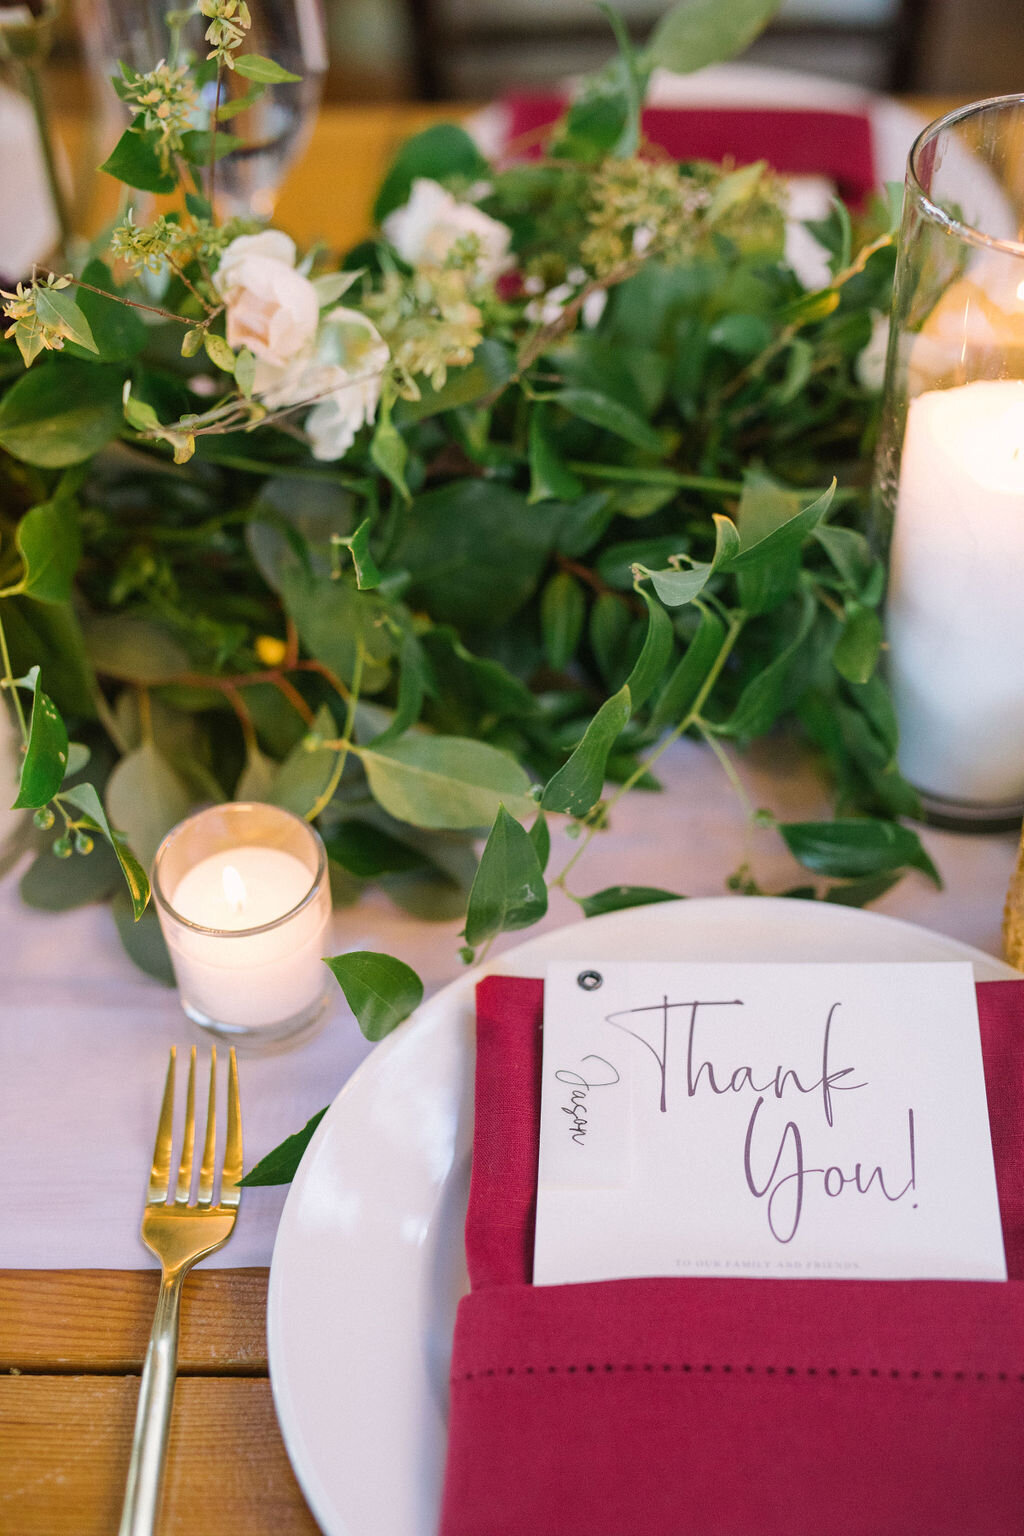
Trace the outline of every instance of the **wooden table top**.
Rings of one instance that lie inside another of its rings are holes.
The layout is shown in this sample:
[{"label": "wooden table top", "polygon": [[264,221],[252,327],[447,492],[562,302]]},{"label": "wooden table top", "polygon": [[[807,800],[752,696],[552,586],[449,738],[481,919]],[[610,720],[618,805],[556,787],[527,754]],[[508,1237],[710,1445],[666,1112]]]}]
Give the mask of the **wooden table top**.
[{"label": "wooden table top", "polygon": [[[0,1271],[0,1530],[12,1536],[110,1536],[117,1526],[128,1465],[139,1379],[157,1293],[157,1271]],[[291,1472],[272,1405],[265,1338],[267,1270],[197,1270],[185,1283],[179,1368],[160,1536],[315,1536],[317,1528]],[[367,232],[373,196],[389,160],[402,139],[433,121],[460,116],[470,108],[403,105],[328,109],[321,114],[305,155],[289,174],[274,219],[303,245],[318,237],[343,250]],[[928,118],[940,115],[958,102],[928,98],[908,102]],[[64,124],[72,147],[81,140],[83,124],[70,117]]]}]

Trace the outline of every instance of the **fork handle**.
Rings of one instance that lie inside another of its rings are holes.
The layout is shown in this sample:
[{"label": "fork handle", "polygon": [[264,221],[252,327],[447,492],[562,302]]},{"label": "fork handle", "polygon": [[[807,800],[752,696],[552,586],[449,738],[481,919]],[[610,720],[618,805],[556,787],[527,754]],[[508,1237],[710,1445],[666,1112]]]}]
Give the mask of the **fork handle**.
[{"label": "fork handle", "polygon": [[153,1536],[156,1526],[176,1376],[181,1292],[186,1271],[183,1267],[169,1271],[165,1268],[162,1273],[153,1323],[142,1374],[125,1498],[118,1536]]}]

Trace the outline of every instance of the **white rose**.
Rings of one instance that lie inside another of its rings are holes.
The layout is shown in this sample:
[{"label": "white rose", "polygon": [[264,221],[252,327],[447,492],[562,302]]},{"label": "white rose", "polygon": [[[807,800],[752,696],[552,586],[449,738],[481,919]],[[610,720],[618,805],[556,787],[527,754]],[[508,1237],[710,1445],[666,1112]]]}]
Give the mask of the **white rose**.
[{"label": "white rose", "polygon": [[359,311],[338,306],[324,317],[315,346],[283,368],[267,369],[259,394],[263,404],[272,410],[311,403],[313,407],[306,419],[304,428],[311,439],[314,457],[323,461],[341,458],[351,445],[359,428],[373,420],[381,392],[382,377],[390,357],[389,349],[372,322]]},{"label": "white rose", "polygon": [[475,236],[479,242],[478,274],[482,281],[493,280],[514,262],[509,252],[512,231],[505,225],[491,218],[469,203],[460,202],[435,181],[418,177],[413,183],[409,202],[386,217],[383,223],[383,231],[400,256],[411,265],[442,265],[456,242],[467,235]]},{"label": "white rose", "polygon": [[319,305],[316,290],[308,279],[295,270],[296,249],[293,241],[280,231],[268,230],[257,235],[237,237],[225,250],[213,280],[225,302],[227,313],[227,341],[232,348],[247,346],[257,360],[254,389],[259,393],[273,384],[273,370],[280,370],[311,345],[318,329]]}]

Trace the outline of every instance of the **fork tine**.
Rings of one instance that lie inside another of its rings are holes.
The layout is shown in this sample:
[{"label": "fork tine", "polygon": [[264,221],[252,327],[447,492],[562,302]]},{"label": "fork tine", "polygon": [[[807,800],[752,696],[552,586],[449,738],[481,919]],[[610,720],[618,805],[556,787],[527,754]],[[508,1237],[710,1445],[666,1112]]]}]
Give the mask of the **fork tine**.
[{"label": "fork tine", "polygon": [[176,1048],[172,1045],[170,1049],[169,1063],[164,1089],[147,1195],[147,1204],[161,1204],[165,1202],[168,1194],[172,1143],[175,1069],[176,1063]]},{"label": "fork tine", "polygon": [[176,1205],[187,1205],[190,1197],[194,1154],[195,1126],[195,1081],[196,1047],[192,1046],[190,1053],[189,1073],[187,1082],[185,1122],[175,1201]]},{"label": "fork tine", "polygon": [[203,1154],[199,1178],[197,1201],[198,1207],[208,1207],[212,1202],[215,1171],[216,1127],[216,1048],[214,1044],[211,1049],[210,1075],[208,1097],[206,1129]]},{"label": "fork tine", "polygon": [[239,1185],[243,1170],[243,1155],[239,1092],[236,1053],[233,1046],[230,1051],[229,1072],[227,1129],[224,1166],[222,1172],[220,1202],[221,1206],[236,1207],[240,1204],[241,1192]]}]

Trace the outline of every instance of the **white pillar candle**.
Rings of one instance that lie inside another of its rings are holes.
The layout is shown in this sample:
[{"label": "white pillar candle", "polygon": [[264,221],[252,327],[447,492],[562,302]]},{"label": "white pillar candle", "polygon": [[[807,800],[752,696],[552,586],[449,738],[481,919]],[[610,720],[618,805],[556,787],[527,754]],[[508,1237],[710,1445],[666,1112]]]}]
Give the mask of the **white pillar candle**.
[{"label": "white pillar candle", "polygon": [[944,799],[993,806],[1024,800],[1024,381],[982,381],[918,395],[910,404],[903,447],[893,538],[887,627],[890,650],[890,674],[901,734],[899,761],[904,775],[919,789]]},{"label": "white pillar candle", "polygon": [[330,906],[325,880],[314,899],[306,901],[317,879],[301,859],[281,849],[254,845],[228,848],[203,858],[183,875],[166,897],[174,911],[186,924],[163,922],[185,1008],[229,1027],[264,1027],[278,1024],[312,1008],[325,991],[324,937]]}]

